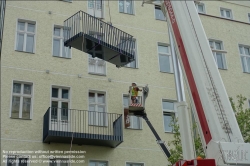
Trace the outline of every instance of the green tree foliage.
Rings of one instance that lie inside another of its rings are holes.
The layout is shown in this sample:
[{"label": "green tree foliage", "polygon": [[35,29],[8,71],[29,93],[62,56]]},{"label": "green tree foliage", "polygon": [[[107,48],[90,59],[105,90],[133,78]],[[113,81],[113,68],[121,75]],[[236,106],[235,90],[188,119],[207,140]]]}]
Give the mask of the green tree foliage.
[{"label": "green tree foliage", "polygon": [[241,95],[237,95],[237,102],[234,102],[233,98],[231,97],[229,98],[233,109],[235,113],[236,118],[241,132],[243,137],[244,141],[250,143],[250,113],[250,109],[244,109],[244,103],[245,103],[247,99]]}]

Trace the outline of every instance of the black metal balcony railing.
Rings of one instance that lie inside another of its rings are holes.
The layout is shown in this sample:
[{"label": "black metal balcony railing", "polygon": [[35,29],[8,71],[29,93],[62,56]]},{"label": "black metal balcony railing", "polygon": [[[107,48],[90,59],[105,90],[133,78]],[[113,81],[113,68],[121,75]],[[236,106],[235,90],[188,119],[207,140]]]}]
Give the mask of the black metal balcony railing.
[{"label": "black metal balcony railing", "polygon": [[114,64],[118,66],[122,66],[135,60],[134,57],[135,51],[135,47],[133,44],[133,36],[132,36],[113,26],[105,22],[104,22],[97,18],[82,11],[80,11],[64,21],[64,45],[66,46],[73,47],[80,50],[90,54],[94,57],[97,57],[104,60]]},{"label": "black metal balcony railing", "polygon": [[102,112],[79,110],[72,109],[54,108],[49,108],[44,116],[43,133],[43,142],[48,143],[52,142],[65,143],[70,143],[73,135],[73,144],[79,144],[105,146],[115,147],[119,145],[123,141],[122,122],[122,115],[120,114]]}]

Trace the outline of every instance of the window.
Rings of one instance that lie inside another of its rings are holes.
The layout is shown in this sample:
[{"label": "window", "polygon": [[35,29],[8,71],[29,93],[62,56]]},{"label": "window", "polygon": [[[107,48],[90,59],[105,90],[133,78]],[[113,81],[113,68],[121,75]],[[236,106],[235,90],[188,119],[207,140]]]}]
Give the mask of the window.
[{"label": "window", "polygon": [[126,163],[126,166],[144,166],[144,164],[140,163]]},{"label": "window", "polygon": [[32,119],[31,118],[31,113],[32,95],[32,83],[28,83],[18,82],[14,81],[13,86],[12,97],[11,114],[11,118]]},{"label": "window", "polygon": [[72,2],[72,0],[60,0],[63,1],[68,2]]},{"label": "window", "polygon": [[171,56],[170,51],[170,46],[169,46],[162,44],[158,44],[158,51],[159,61],[160,71],[163,72],[173,73],[173,69]]},{"label": "window", "polygon": [[89,164],[89,166],[108,166],[108,162],[104,161],[90,161]]},{"label": "window", "polygon": [[164,20],[165,22],[166,19],[162,11],[160,6],[155,6],[155,16],[156,20]]},{"label": "window", "polygon": [[134,4],[133,0],[119,0],[119,12],[124,13],[130,14],[134,14],[134,7],[133,2]]},{"label": "window", "polygon": [[[131,115],[129,115],[129,117],[130,127],[127,128],[134,129],[142,129],[142,118],[140,117],[135,116]],[[123,104],[124,108],[128,108],[129,106],[129,96],[125,95],[123,97]]]},{"label": "window", "polygon": [[221,14],[221,17],[231,19],[233,19],[232,15],[232,11],[229,9],[221,8],[220,10]]},{"label": "window", "polygon": [[28,165],[29,161],[29,156],[25,155],[8,155],[7,160],[7,166],[28,166],[29,164]]},{"label": "window", "polygon": [[17,30],[16,45],[16,50],[19,51],[34,53],[35,41],[35,26],[36,26],[35,22],[29,21],[18,20]]},{"label": "window", "polygon": [[243,72],[250,73],[250,46],[246,46],[240,45],[239,47],[241,60],[243,71]]},{"label": "window", "polygon": [[89,125],[106,126],[107,126],[107,121],[106,104],[106,96],[104,92],[96,92],[93,91],[89,92]]},{"label": "window", "polygon": [[250,23],[250,13],[248,13],[248,20]]},{"label": "window", "polygon": [[[101,45],[95,46],[96,45],[93,41],[87,45],[87,49],[91,50],[89,52],[88,50],[89,56],[89,65],[88,70],[89,68],[89,73],[94,74],[102,75],[106,75],[106,63],[103,59],[102,61],[103,58],[104,60],[102,47]],[[91,32],[91,36],[92,36],[98,39],[102,40],[103,35],[95,32]],[[94,47],[96,49],[91,49]]]},{"label": "window", "polygon": [[162,104],[163,112],[164,122],[164,126],[165,132],[173,132],[173,127],[171,126],[173,118],[175,117],[175,107],[174,102],[168,101],[164,101],[163,99]]},{"label": "window", "polygon": [[204,4],[199,2],[200,3],[195,3],[196,8],[199,14],[200,13],[205,13],[205,5]]},{"label": "window", "polygon": [[67,159],[50,159],[49,166],[69,166],[70,164],[69,165],[69,160]]},{"label": "window", "polygon": [[221,41],[209,40],[210,48],[211,46],[212,52],[213,54],[217,65],[219,69],[227,69],[226,61],[225,56],[225,51],[222,50],[224,50],[223,45]]},{"label": "window", "polygon": [[137,49],[136,40],[137,39],[129,40],[122,39],[121,43],[125,45],[126,45],[126,46],[131,44],[130,42],[132,42],[132,50],[134,51],[134,54],[135,60],[131,62],[124,66],[131,68],[137,68],[137,63],[138,61],[137,56],[138,58],[137,51],[136,47]]},{"label": "window", "polygon": [[70,58],[71,56],[71,52],[69,48],[70,47],[65,47],[64,44],[64,33],[66,33],[66,30],[62,30],[64,29],[61,27],[56,27],[55,25],[53,32],[53,56],[59,57]]},{"label": "window", "polygon": [[250,109],[250,99],[248,100],[249,106]]},{"label": "window", "polygon": [[102,18],[103,18],[103,14],[104,4],[103,5],[104,1],[105,0],[88,0],[88,14],[89,14],[95,17]]},{"label": "window", "polygon": [[[67,123],[69,121],[69,117],[68,112],[70,101],[69,90],[70,92],[69,88],[67,88],[54,86],[52,87],[51,100],[51,121],[54,122],[59,122],[60,125],[66,125],[68,125],[63,123]],[[60,127],[59,125],[58,124],[56,125],[52,125],[56,127]],[[61,128],[67,129],[63,127],[61,126]],[[57,129],[59,128],[55,128],[53,129]]]}]

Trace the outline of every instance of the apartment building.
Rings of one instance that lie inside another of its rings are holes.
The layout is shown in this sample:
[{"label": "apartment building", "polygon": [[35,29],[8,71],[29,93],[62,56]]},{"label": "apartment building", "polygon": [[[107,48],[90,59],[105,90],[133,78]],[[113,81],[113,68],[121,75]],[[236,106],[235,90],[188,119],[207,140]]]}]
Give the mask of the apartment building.
[{"label": "apartment building", "polygon": [[[56,1],[7,1],[6,6],[1,58],[1,154],[2,166],[41,165],[61,166],[70,165],[65,162],[73,158],[64,158],[60,151],[85,151],[84,156],[85,163],[71,163],[71,165],[98,166],[144,166],[167,165],[167,159],[157,144],[153,135],[147,125],[141,118],[130,116],[130,127],[124,127],[124,111],[128,106],[128,93],[129,87],[133,81],[142,86],[149,85],[150,93],[146,101],[146,108],[148,116],[161,138],[167,142],[173,139],[173,129],[169,126],[172,115],[176,115],[176,93],[167,26],[164,16],[160,10],[159,6],[149,5],[141,6],[142,1],[127,0],[111,1],[93,0],[83,1],[60,0]],[[235,98],[237,94],[241,94],[249,99],[245,106],[250,108],[250,2],[246,1],[200,1],[196,6],[206,33],[217,64],[229,96]],[[64,47],[63,42],[63,22],[80,10],[92,15],[133,36],[133,46],[136,54],[135,61],[121,68],[89,55],[77,49]],[[47,151],[56,151],[59,157],[55,158],[41,158],[41,163],[34,161],[39,161],[38,155],[51,154]],[[13,155],[10,151],[19,151]],[[35,155],[31,152],[40,151]]]}]

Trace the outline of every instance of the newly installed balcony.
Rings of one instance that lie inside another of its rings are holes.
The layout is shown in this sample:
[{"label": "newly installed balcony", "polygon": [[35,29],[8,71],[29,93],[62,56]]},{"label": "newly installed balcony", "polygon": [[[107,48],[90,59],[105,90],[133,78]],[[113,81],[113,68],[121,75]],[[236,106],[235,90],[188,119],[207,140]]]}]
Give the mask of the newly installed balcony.
[{"label": "newly installed balcony", "polygon": [[44,116],[43,129],[43,143],[50,143],[54,142],[59,143],[66,143],[70,144],[73,136],[73,144],[83,145],[92,145],[101,146],[116,147],[123,142],[122,121],[122,115],[120,114],[101,112],[70,109],[58,108],[49,108]]},{"label": "newly installed balcony", "polygon": [[135,52],[135,47],[133,44],[133,36],[132,36],[113,26],[112,25],[102,21],[101,20],[82,11],[80,11],[64,21],[64,45],[68,47],[72,47],[89,54],[93,57],[97,57],[106,61],[114,64],[118,67],[123,66],[135,60],[134,56]]}]

